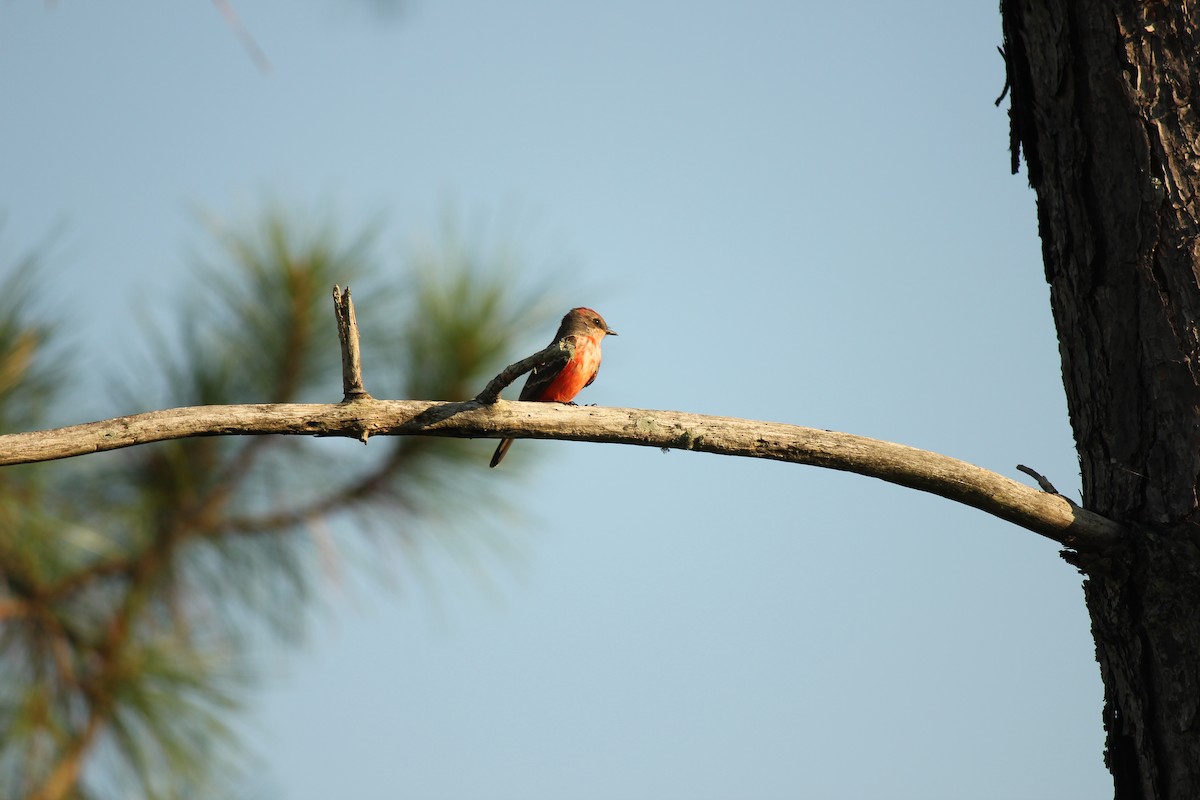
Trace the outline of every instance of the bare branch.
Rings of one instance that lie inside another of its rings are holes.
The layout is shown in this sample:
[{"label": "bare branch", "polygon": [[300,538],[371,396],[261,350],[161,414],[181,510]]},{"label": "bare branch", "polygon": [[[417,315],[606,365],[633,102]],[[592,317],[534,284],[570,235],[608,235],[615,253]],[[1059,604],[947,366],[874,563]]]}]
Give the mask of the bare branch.
[{"label": "bare branch", "polygon": [[523,374],[537,368],[560,360],[567,361],[574,355],[574,344],[566,338],[553,343],[542,350],[515,363],[508,366],[492,379],[480,394],[476,396],[475,401],[480,404],[489,405],[497,402],[501,392]]},{"label": "bare branch", "polygon": [[349,286],[343,292],[338,286],[334,286],[333,291],[334,307],[341,350],[342,376],[344,396],[342,401],[347,402],[362,399],[371,399],[371,395],[366,392],[363,384],[361,360],[360,338]]},{"label": "bare branch", "polygon": [[1074,549],[1098,550],[1114,546],[1125,536],[1118,523],[1070,504],[1066,500],[957,459],[903,445],[847,434],[776,423],[666,411],[573,406],[553,403],[499,402],[495,403],[363,400],[335,405],[295,404],[207,406],[170,409],[46,431],[0,435],[0,466],[51,460],[152,442],[195,436],[269,434],[362,437],[369,435],[429,435],[468,438],[532,438],[615,443],[771,459],[852,472],[932,493],[969,505],[1036,532]]},{"label": "bare branch", "polygon": [[1045,476],[1033,469],[1025,465],[1017,464],[1016,469],[1032,477],[1043,491],[1062,497],[1073,506],[1077,505],[1074,501],[1059,492],[1053,484]]}]

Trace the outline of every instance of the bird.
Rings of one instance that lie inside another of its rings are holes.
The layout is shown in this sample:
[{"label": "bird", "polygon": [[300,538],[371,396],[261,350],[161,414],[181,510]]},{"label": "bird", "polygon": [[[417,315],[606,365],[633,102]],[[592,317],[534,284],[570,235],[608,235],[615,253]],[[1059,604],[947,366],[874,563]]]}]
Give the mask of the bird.
[{"label": "bird", "polygon": [[[580,391],[595,380],[601,361],[601,340],[607,335],[617,336],[598,312],[586,307],[572,308],[563,318],[551,346],[567,338],[574,346],[573,354],[568,361],[558,361],[532,370],[519,396],[520,401],[530,401],[570,403]],[[513,439],[502,439],[496,449],[489,466],[495,468],[504,457],[512,443]]]}]

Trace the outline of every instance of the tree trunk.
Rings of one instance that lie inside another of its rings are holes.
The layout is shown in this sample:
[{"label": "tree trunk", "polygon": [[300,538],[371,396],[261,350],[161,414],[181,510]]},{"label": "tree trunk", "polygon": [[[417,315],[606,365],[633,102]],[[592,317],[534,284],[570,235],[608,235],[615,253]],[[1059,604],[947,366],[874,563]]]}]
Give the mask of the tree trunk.
[{"label": "tree trunk", "polygon": [[1119,551],[1073,559],[1086,575],[1085,590],[1105,691],[1106,762],[1114,777],[1116,798],[1200,798],[1200,525],[1197,520],[1200,473],[1200,242],[1200,4],[1178,0],[1001,0],[1010,88],[1014,159],[1020,146],[1037,199],[1044,261],[1059,338],[1067,398],[1081,465],[1084,507],[1129,524],[1135,537]]}]

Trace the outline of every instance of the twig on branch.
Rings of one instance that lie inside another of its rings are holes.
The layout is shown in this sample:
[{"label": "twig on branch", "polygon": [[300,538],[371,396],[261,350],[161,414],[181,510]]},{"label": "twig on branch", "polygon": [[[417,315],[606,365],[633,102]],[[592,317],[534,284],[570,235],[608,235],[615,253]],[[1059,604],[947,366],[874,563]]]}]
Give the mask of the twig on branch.
[{"label": "twig on branch", "polygon": [[507,367],[487,384],[483,391],[476,396],[475,402],[485,405],[490,405],[497,402],[502,391],[524,373],[555,362],[568,360],[574,355],[574,344],[566,338],[553,343],[542,350]]},{"label": "twig on branch", "polygon": [[362,378],[360,339],[349,286],[343,291],[335,284],[333,291],[334,308],[337,323],[341,354],[343,389],[343,402],[350,402],[363,399],[372,399],[370,394],[365,391]]},{"label": "twig on branch", "polygon": [[1007,477],[943,455],[865,437],[783,424],[669,411],[573,406],[554,403],[516,402],[497,403],[363,400],[350,404],[327,405],[295,404],[211,406],[170,409],[46,431],[0,435],[0,466],[48,460],[190,436],[273,434],[360,437],[367,435],[429,435],[468,438],[531,438],[616,443],[769,459],[854,472],[945,497],[982,510],[1076,549],[1101,550],[1114,546],[1124,537],[1124,528],[1113,521]]},{"label": "twig on branch", "polygon": [[1051,482],[1043,475],[1029,467],[1021,464],[1017,464],[1016,468],[1034,479],[1042,490],[1048,493],[1062,497],[1073,506],[1077,505],[1074,501],[1059,492]]}]

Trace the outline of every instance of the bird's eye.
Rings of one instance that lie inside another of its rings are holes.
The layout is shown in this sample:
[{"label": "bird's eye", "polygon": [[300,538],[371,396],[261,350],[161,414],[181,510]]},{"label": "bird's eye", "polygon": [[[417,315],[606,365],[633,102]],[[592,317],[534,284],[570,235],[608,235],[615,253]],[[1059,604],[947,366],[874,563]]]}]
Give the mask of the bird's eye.
[{"label": "bird's eye", "polygon": [[599,318],[594,318],[593,321],[594,324],[599,327],[603,327],[602,322]]}]

